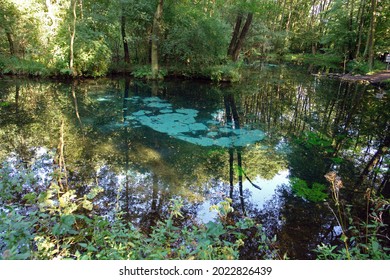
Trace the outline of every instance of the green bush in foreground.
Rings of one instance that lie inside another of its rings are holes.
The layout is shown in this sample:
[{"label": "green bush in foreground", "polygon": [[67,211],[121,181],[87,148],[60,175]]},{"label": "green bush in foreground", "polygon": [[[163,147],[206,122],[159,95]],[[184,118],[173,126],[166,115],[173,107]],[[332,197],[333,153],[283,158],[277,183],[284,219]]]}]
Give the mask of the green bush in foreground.
[{"label": "green bush in foreground", "polygon": [[[233,210],[230,206],[231,201],[225,200],[218,206],[212,207],[219,213],[219,220],[198,226],[177,227],[174,222],[182,217],[180,210],[183,205],[179,200],[172,200],[168,218],[159,222],[152,229],[149,235],[145,234],[124,219],[120,213],[116,215],[113,221],[94,214],[92,200],[103,190],[97,187],[82,197],[77,197],[74,190],[62,191],[61,187],[54,183],[45,191],[38,194],[31,192],[24,195],[22,201],[26,204],[11,203],[13,190],[18,190],[18,188],[5,192],[4,188],[12,188],[21,183],[18,179],[11,184],[8,181],[0,186],[2,190],[0,213],[0,259],[99,259],[103,260],[130,259],[208,259],[238,259],[240,247],[244,244],[246,236],[239,231],[257,226],[258,232],[262,232],[261,225],[255,225],[252,219],[246,218],[236,223],[227,223],[227,216]],[[269,251],[266,238],[261,235],[259,239],[264,240],[262,248]],[[3,172],[0,177],[6,177]]]},{"label": "green bush in foreground", "polygon": [[[181,214],[176,207],[181,203],[174,201],[169,218],[159,222],[148,237],[118,215],[114,221],[110,222],[99,216],[90,217],[74,212],[81,206],[88,206],[88,200],[83,199],[63,205],[53,206],[49,194],[40,203],[42,209],[23,214],[14,207],[8,207],[1,211],[0,233],[1,259],[138,259],[239,259],[239,249],[244,243],[244,236],[238,231],[242,228],[254,225],[252,220],[247,219],[232,226],[226,226],[219,222],[210,222],[203,226],[196,226],[181,228],[175,226],[173,220]],[[64,201],[74,196],[70,193],[63,193],[59,198]],[[229,241],[223,237],[233,236],[235,241]]]}]

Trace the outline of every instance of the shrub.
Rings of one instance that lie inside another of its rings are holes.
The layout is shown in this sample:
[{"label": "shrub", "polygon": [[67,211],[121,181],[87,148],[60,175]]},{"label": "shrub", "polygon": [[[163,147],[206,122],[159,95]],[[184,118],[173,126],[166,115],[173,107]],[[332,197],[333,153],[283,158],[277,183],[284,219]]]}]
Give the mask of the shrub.
[{"label": "shrub", "polygon": [[[0,169],[1,186],[0,199],[0,259],[133,259],[239,259],[239,248],[245,243],[246,235],[241,232],[253,226],[262,233],[261,225],[255,226],[254,222],[248,218],[242,219],[235,223],[228,222],[227,215],[232,213],[231,201],[227,199],[211,209],[218,212],[219,219],[203,225],[178,226],[176,222],[183,217],[181,210],[183,206],[182,201],[175,199],[171,200],[168,217],[164,220],[158,222],[151,230],[151,234],[146,234],[124,219],[122,213],[117,212],[112,220],[98,215],[93,210],[94,200],[104,189],[95,186],[86,194],[79,197],[73,189],[64,189],[57,181],[63,174],[57,170],[53,171],[52,181],[47,189],[34,192],[30,185],[37,185],[31,170],[20,168],[16,175],[5,163]],[[265,248],[270,248],[267,244],[272,242],[260,235]],[[21,198],[15,198],[21,192]]]},{"label": "shrub", "polygon": [[240,81],[242,77],[240,71],[240,64],[236,63],[231,63],[227,64],[214,66],[211,67],[206,70],[208,75],[211,79],[212,80],[218,82],[238,82]]}]

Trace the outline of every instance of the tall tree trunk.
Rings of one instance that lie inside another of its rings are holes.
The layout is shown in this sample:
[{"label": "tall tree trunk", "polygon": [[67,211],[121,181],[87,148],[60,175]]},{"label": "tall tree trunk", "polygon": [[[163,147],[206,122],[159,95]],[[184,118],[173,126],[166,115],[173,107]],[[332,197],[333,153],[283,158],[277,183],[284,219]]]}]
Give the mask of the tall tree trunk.
[{"label": "tall tree trunk", "polygon": [[[312,36],[312,40],[311,44],[312,54],[315,55],[317,51],[317,40],[315,40],[315,35],[316,29],[315,25],[316,17],[316,13],[312,12],[310,23],[310,25],[309,29],[311,30]],[[312,4],[310,5],[314,8],[316,5],[316,1],[318,0],[312,0]]]},{"label": "tall tree trunk", "polygon": [[239,14],[236,19],[236,21],[233,33],[232,38],[229,45],[228,51],[228,55],[231,57],[234,51],[235,46],[238,39],[241,27],[243,16],[240,14]]},{"label": "tall tree trunk", "polygon": [[368,61],[369,71],[371,71],[373,66],[374,58],[374,48],[375,40],[374,35],[375,37],[376,21],[376,17],[377,1],[379,0],[371,0],[371,5],[370,12],[371,16],[369,32],[365,52],[365,57]]},{"label": "tall tree trunk", "polygon": [[282,30],[283,28],[283,23],[285,19],[286,5],[287,7],[286,2],[288,0],[283,0],[283,3],[279,3],[282,4],[282,9],[281,7],[282,12],[279,15],[278,22],[279,20],[278,24],[279,22],[278,30]]},{"label": "tall tree trunk", "polygon": [[358,59],[360,56],[361,45],[363,32],[364,22],[364,9],[366,2],[366,0],[361,0],[358,12],[358,34],[355,51],[355,59]]},{"label": "tall tree trunk", "polygon": [[[348,5],[350,5],[349,21],[348,25],[348,29],[351,35],[353,31],[354,9],[354,0],[349,0],[348,3]],[[352,49],[354,48],[353,44],[353,40],[352,38],[348,38],[348,59],[351,60],[353,59],[354,50]]]},{"label": "tall tree trunk", "polygon": [[233,61],[237,61],[245,39],[250,28],[253,18],[253,13],[248,13],[247,17],[246,18],[244,26],[241,28],[243,17],[242,15],[238,15],[237,17],[235,26],[231,41],[229,47],[228,52],[228,56],[230,56]]},{"label": "tall tree trunk", "polygon": [[163,0],[159,0],[157,6],[156,11],[154,17],[152,30],[151,47],[151,61],[152,79],[158,79],[159,66],[158,61],[158,43],[160,34],[161,16],[162,18],[163,8]]},{"label": "tall tree trunk", "polygon": [[126,36],[126,18],[124,14],[123,8],[122,7],[121,24],[121,32],[123,44],[124,52],[124,59],[125,63],[129,64],[130,63],[130,59],[129,50],[128,44]]},{"label": "tall tree trunk", "polygon": [[76,4],[77,0],[71,0],[71,7],[72,20],[72,24],[70,32],[70,40],[69,59],[69,67],[72,73],[72,75],[75,75],[74,64],[74,44],[76,29],[76,21],[77,17],[76,12]]}]

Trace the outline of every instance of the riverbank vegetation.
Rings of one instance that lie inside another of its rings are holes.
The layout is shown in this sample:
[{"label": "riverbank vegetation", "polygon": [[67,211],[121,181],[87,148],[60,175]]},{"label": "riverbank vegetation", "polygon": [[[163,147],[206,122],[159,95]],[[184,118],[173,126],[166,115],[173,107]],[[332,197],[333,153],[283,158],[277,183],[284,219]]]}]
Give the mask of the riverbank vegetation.
[{"label": "riverbank vegetation", "polygon": [[[190,223],[186,220],[183,201],[179,199],[171,199],[166,217],[162,217],[148,229],[142,229],[134,226],[118,206],[105,216],[101,216],[98,212],[100,196],[104,189],[95,185],[82,195],[73,187],[67,185],[65,180],[68,176],[58,165],[53,172],[52,179],[46,182],[50,184],[45,190],[36,190],[37,176],[34,170],[23,167],[23,162],[4,163],[0,169],[0,253],[0,260],[36,260],[55,259],[91,260],[149,259],[214,260],[223,259],[227,260],[242,259],[241,251],[245,252],[245,244],[251,244],[257,258],[275,260],[288,259],[288,255],[279,251],[276,238],[268,237],[261,224],[248,217],[238,217],[232,206],[232,200],[228,198],[208,210],[218,213],[216,219],[207,223]],[[375,195],[375,191],[368,189],[364,196],[367,204],[365,221],[356,221],[355,210],[351,205],[346,205],[340,198],[342,183],[335,172],[325,175],[330,185],[328,191],[320,189],[332,196],[332,200],[322,193],[321,203],[325,203],[335,216],[340,228],[340,245],[319,244],[315,252],[318,259],[353,259],[357,260],[372,259],[390,259],[390,249],[384,215],[388,215],[389,201]],[[311,199],[315,195],[318,202],[315,189],[313,195],[307,186],[303,198]]]},{"label": "riverbank vegetation", "polygon": [[83,76],[94,77],[117,73],[130,73],[137,77],[152,79],[160,79],[167,75],[182,76],[190,78],[203,77],[215,80],[239,80],[240,63],[251,65],[264,61],[273,63],[285,61],[315,65],[319,71],[338,71],[358,73],[365,73],[386,68],[383,62],[385,52],[389,51],[389,27],[390,7],[387,1],[343,0],[327,1],[323,0],[263,1],[256,0],[226,1],[213,0],[197,1],[136,1],[132,0],[98,1],[77,0],[35,1],[3,0],[0,4],[0,70],[2,74],[39,76]]},{"label": "riverbank vegetation", "polygon": [[[118,205],[105,216],[101,216],[96,210],[100,207],[99,197],[104,189],[98,186],[91,187],[87,193],[83,194],[65,182],[68,176],[60,166],[50,174],[49,187],[45,190],[36,190],[37,177],[34,170],[23,167],[23,162],[3,163],[0,169],[0,260],[9,259],[17,260],[36,259],[110,260],[127,259],[141,260],[146,259],[182,259],[213,260],[220,259],[231,260],[240,258],[240,251],[247,240],[257,245],[256,251],[266,259],[281,259],[274,247],[274,240],[267,237],[260,224],[256,224],[254,220],[248,217],[237,219],[233,217],[234,210],[231,206],[231,199],[226,199],[217,205],[213,205],[209,210],[217,213],[216,219],[205,224],[189,223],[183,213],[184,205],[181,199],[171,199],[167,215],[145,231],[133,225],[126,217],[127,213],[122,212]],[[254,232],[253,236],[248,236],[247,231]]]}]

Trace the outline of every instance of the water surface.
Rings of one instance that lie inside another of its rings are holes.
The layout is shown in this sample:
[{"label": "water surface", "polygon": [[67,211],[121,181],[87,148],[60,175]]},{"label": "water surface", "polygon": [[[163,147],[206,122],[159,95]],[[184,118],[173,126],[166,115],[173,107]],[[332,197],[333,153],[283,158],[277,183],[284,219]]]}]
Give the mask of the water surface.
[{"label": "water surface", "polygon": [[[7,168],[31,168],[32,172],[34,190],[45,189],[50,178],[60,138],[60,127],[63,122],[66,166],[70,174],[69,180],[81,195],[96,184],[104,188],[104,193],[96,203],[96,212],[111,218],[117,210],[125,211],[128,220],[146,230],[165,215],[171,198],[182,198],[185,202],[185,215],[187,223],[205,223],[216,218],[208,208],[231,195],[237,216],[249,215],[262,223],[270,236],[276,234],[280,250],[291,258],[305,259],[315,257],[312,251],[318,244],[336,240],[339,230],[332,214],[323,202],[314,202],[295,193],[290,186],[294,180],[303,180],[310,187],[316,184],[329,185],[323,176],[330,171],[337,171],[347,189],[353,190],[360,174],[385,137],[388,125],[388,96],[386,92],[368,85],[355,84],[315,77],[300,70],[281,66],[254,70],[245,82],[237,85],[218,85],[202,82],[176,80],[154,83],[122,78],[67,82],[40,81],[3,78],[0,82],[0,162],[8,162]],[[241,258],[256,258],[256,252],[247,248]],[[380,187],[383,178],[378,175],[370,178],[374,186]],[[388,168],[385,163],[376,168]]]}]

